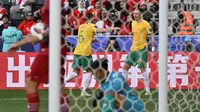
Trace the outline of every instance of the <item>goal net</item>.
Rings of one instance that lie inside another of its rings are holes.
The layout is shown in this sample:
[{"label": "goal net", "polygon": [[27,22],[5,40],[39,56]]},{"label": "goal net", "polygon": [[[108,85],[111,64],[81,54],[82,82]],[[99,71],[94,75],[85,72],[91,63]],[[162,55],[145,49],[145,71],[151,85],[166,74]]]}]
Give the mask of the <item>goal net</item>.
[{"label": "goal net", "polygon": [[[155,57],[153,57],[154,53],[152,50],[152,39],[150,35],[148,37],[148,55],[146,67],[146,72],[149,79],[150,93],[146,95],[146,87],[144,81],[144,77],[141,71],[138,67],[140,65],[132,66],[128,71],[128,79],[127,83],[142,102],[143,103],[145,112],[158,112],[159,103],[158,100],[159,81],[158,64],[159,55],[158,54],[159,42],[162,38],[159,34],[159,21],[159,14],[158,10],[163,7],[159,5],[159,0],[66,0],[64,8],[65,16],[61,17],[66,20],[66,24],[61,27],[65,29],[65,35],[63,35],[66,43],[62,45],[67,45],[66,56],[62,56],[65,60],[65,78],[74,71],[72,66],[75,55],[73,53],[79,41],[78,32],[78,27],[86,22],[85,16],[88,12],[93,14],[94,18],[95,18],[93,22],[96,26],[96,28],[101,28],[120,27],[120,31],[115,31],[103,33],[95,33],[94,41],[92,44],[92,60],[104,58],[108,58],[108,70],[123,73],[123,67],[126,62],[127,55],[132,51],[130,50],[134,40],[133,33],[131,26],[135,16],[134,11],[136,8],[141,10],[143,19],[147,21],[152,27],[152,31],[155,36]],[[200,16],[200,0],[169,0],[168,16],[168,65],[167,69],[168,79],[168,90],[165,91],[168,93],[168,105],[167,105],[169,112],[200,112],[200,93],[199,95],[200,79],[199,75],[200,67],[199,59],[200,43],[200,36],[199,38],[200,30],[199,24]],[[0,79],[0,112],[9,112],[16,111],[25,112],[27,111],[26,102],[26,96],[24,91],[23,91],[25,83],[25,75],[34,59],[37,53],[28,53],[17,53],[12,56],[1,53],[0,56],[1,56],[0,60],[4,65],[1,66],[0,73],[2,76]],[[86,72],[82,67],[77,77],[67,82],[65,86],[66,92],[69,99],[70,112],[101,112],[103,107],[104,99],[99,100],[96,107],[93,106],[93,98],[99,88],[99,83],[95,80],[93,75],[86,93],[93,95],[91,96],[81,96],[81,94],[84,83]],[[40,112],[48,112],[48,85],[43,84],[39,86],[40,101]],[[137,41],[143,40],[142,38]]]},{"label": "goal net", "polygon": [[[151,44],[151,39],[149,35],[148,39],[149,47],[147,66],[146,70],[150,81],[151,95],[145,95],[145,86],[143,76],[138,66],[132,66],[129,70],[128,82],[130,86],[142,101],[144,105],[145,112],[157,112],[158,110],[158,61],[158,41],[163,37],[159,37],[158,24],[159,20],[158,11],[163,6],[159,6],[159,1],[155,0],[145,0],[147,1],[133,0],[122,1],[114,0],[108,1],[104,1],[86,1],[84,12],[91,11],[97,18],[94,22],[98,28],[120,27],[121,28],[119,32],[104,33],[102,34],[98,33],[94,36],[97,41],[92,44],[93,52],[92,56],[94,60],[105,57],[109,60],[109,71],[114,71],[121,72],[127,56],[130,51],[130,48],[132,44],[132,30],[129,28],[131,19],[134,19],[133,14],[134,9],[141,9],[143,18],[144,19],[149,22],[155,35],[156,45],[156,56],[152,59]],[[187,112],[199,111],[199,96],[198,92],[199,86],[198,77],[199,71],[199,65],[198,61],[199,57],[198,53],[199,51],[199,42],[198,29],[199,14],[198,16],[199,6],[197,1],[183,0],[184,1],[176,0],[170,0],[168,6],[169,6],[168,21],[168,32],[169,36],[168,41],[168,89],[169,87],[168,96],[168,107],[170,112],[182,111]],[[102,111],[103,100],[102,99],[97,107],[92,107],[92,97],[81,97],[79,88],[83,87],[82,83],[85,72],[83,70],[76,79],[68,82],[66,86],[68,89],[70,101],[70,110],[73,111]],[[66,74],[72,73],[73,51],[76,46],[78,40],[76,31],[82,21],[81,10],[77,15],[76,11],[80,9],[81,2],[79,0],[76,5],[73,4],[69,9],[69,13],[66,17],[68,21],[69,25],[67,29],[69,35],[66,39],[70,46],[66,58],[67,70]],[[185,34],[181,34],[181,28],[182,22],[180,21],[181,17],[185,12],[189,12],[193,16],[192,30],[192,34],[188,31],[184,29]],[[93,76],[87,93],[95,94],[95,90],[99,87],[98,83]],[[120,49],[106,48],[109,46],[109,42],[116,42]]]},{"label": "goal net", "polygon": [[[66,16],[67,22],[68,20],[67,33],[68,35],[66,39],[69,46],[68,48],[69,52],[67,53],[66,60],[67,69],[66,75],[67,75],[73,72],[72,65],[74,57],[73,52],[78,42],[77,29],[79,25],[84,23],[84,14],[88,12],[92,12],[95,17],[95,21],[93,21],[97,28],[121,27],[120,31],[116,32],[116,31],[108,33],[96,33],[95,38],[98,42],[93,42],[92,47],[93,55],[92,53],[93,60],[99,59],[104,57],[108,59],[109,61],[108,67],[109,71],[113,71],[122,72],[125,62],[127,55],[130,51],[130,46],[131,48],[133,38],[132,36],[131,23],[134,18],[133,13],[135,9],[140,9],[143,13],[143,18],[149,22],[152,26],[155,35],[156,45],[156,52],[158,49],[158,12],[159,6],[158,1],[136,1],[132,0],[128,1],[119,1],[115,0],[107,1],[100,1],[88,1],[84,3],[78,1],[74,7],[74,3],[69,9],[69,12]],[[145,112],[154,112],[158,111],[158,68],[157,64],[158,56],[154,58],[152,57],[151,46],[151,37],[148,38],[149,46],[148,61],[146,70],[150,80],[151,95],[145,95],[146,92],[144,83],[143,76],[139,68],[136,66],[131,67],[128,71],[128,84],[138,96],[144,104],[144,108]],[[72,80],[66,84],[68,91],[69,98],[70,102],[70,110],[73,111],[94,112],[98,112],[102,111],[103,99],[99,101],[97,107],[93,107],[92,104],[93,97],[84,97],[80,96],[80,89],[83,85],[84,75],[86,74],[84,70],[82,70],[78,77]],[[98,82],[94,78],[93,76],[88,89],[87,92],[94,96],[99,86]],[[114,42],[116,44],[114,49],[109,45]],[[84,4],[83,12],[79,11],[82,4]]]}]

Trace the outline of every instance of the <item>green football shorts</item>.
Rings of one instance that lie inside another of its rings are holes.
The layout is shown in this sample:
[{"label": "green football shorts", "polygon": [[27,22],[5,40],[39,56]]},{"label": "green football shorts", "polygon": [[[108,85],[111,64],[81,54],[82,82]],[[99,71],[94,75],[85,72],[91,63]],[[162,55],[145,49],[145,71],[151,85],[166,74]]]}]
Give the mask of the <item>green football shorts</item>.
[{"label": "green football shorts", "polygon": [[147,64],[148,49],[145,47],[145,48],[135,51],[130,51],[127,56],[125,62],[125,63],[129,65],[134,66],[138,65],[138,68],[145,68]]},{"label": "green football shorts", "polygon": [[83,70],[87,70],[90,66],[93,61],[92,58],[91,54],[90,56],[86,56],[76,55],[74,54],[73,62],[72,67],[72,68],[76,70],[80,70],[81,66]]}]

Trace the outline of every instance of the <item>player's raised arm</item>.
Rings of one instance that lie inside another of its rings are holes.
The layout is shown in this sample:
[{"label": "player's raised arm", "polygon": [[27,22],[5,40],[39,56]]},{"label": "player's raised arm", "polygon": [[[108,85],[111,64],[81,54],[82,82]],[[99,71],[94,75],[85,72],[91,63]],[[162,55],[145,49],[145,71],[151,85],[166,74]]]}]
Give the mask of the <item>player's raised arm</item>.
[{"label": "player's raised arm", "polygon": [[28,43],[35,43],[39,41],[39,39],[35,36],[27,36],[27,38],[24,38],[20,41],[14,45],[10,48],[8,49],[8,53],[12,53],[17,51],[20,47]]},{"label": "player's raised arm", "polygon": [[42,23],[37,23],[36,25],[32,26],[31,31],[31,33],[26,36],[20,41],[14,45],[10,48],[8,50],[9,53],[16,52],[18,48],[19,48],[24,45],[28,43],[30,43],[34,44],[40,41],[45,41],[43,40],[47,41],[48,39],[48,29],[45,28],[40,26]]},{"label": "player's raised arm", "polygon": [[106,32],[110,32],[116,30],[120,30],[120,28],[118,27],[111,27],[109,28],[97,28],[97,31],[96,32],[102,33]]}]

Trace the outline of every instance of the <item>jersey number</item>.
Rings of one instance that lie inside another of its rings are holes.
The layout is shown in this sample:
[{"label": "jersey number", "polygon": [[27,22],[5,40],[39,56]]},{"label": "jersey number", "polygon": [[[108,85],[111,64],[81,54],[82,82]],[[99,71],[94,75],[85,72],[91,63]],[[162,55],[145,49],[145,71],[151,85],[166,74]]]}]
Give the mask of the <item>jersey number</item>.
[{"label": "jersey number", "polygon": [[84,39],[83,35],[80,35],[79,38],[79,43],[81,43],[85,40]]}]

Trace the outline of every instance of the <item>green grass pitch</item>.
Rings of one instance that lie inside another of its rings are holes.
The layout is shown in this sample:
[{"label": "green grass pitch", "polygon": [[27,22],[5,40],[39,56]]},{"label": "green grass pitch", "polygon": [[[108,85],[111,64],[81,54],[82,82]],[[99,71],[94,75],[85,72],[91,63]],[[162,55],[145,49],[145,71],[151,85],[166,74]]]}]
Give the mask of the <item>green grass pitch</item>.
[{"label": "green grass pitch", "polygon": [[[168,94],[168,96],[169,112],[200,112],[200,92],[197,90],[170,90]],[[22,90],[0,90],[0,112],[27,112],[26,99],[26,95],[24,91]],[[92,106],[92,102],[91,97],[80,97],[80,90],[66,90],[69,96],[70,102],[70,111],[73,112],[79,112],[81,109],[81,112],[101,112],[101,109],[102,101],[99,102],[98,107],[94,108]],[[157,90],[152,90],[152,95],[148,96],[144,96],[144,90],[136,90],[136,91],[140,98],[144,103],[145,107],[145,112],[158,112],[158,94]],[[41,100],[40,107],[40,112],[48,112],[48,91],[46,90],[41,90],[39,91],[40,97],[40,102]],[[95,89],[88,92],[91,93],[95,94]]]}]

